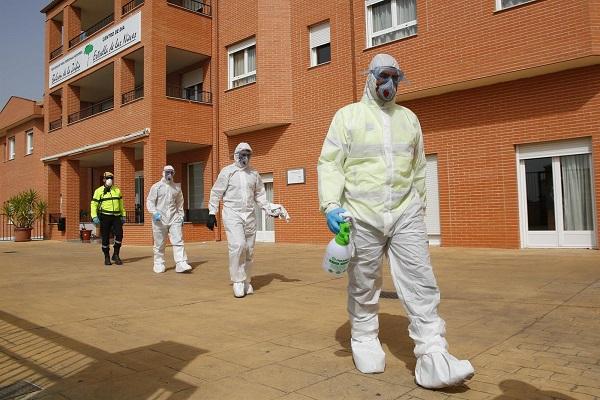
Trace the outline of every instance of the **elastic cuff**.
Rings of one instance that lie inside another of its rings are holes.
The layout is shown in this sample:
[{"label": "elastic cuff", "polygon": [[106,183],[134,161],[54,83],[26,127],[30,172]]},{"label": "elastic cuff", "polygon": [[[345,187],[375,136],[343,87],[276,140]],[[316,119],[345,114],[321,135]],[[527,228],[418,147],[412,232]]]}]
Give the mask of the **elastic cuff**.
[{"label": "elastic cuff", "polygon": [[341,205],[338,203],[329,203],[325,209],[325,214],[326,214],[333,210],[337,208],[341,208]]}]

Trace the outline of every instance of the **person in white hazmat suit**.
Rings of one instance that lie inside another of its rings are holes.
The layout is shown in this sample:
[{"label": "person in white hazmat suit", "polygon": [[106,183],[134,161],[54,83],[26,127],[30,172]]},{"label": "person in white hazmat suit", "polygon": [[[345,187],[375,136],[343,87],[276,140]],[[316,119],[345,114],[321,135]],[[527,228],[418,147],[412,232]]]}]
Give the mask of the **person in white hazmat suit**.
[{"label": "person in white hazmat suit", "polygon": [[212,231],[217,224],[216,217],[219,207],[219,201],[223,198],[223,208],[222,215],[228,243],[230,277],[233,284],[234,296],[240,298],[253,293],[253,288],[251,284],[251,276],[256,235],[256,226],[255,209],[256,205],[265,210],[268,216],[283,218],[288,222],[290,218],[284,206],[268,202],[263,182],[258,172],[249,166],[252,152],[250,145],[242,142],[237,145],[234,154],[234,163],[223,168],[211,190],[209,205],[209,218],[206,226]]},{"label": "person in white hazmat suit", "polygon": [[445,336],[445,324],[437,312],[440,294],[430,261],[424,214],[426,205],[425,176],[426,161],[420,124],[415,114],[408,109],[395,103],[397,84],[405,77],[395,59],[387,54],[378,54],[371,61],[362,100],[344,107],[335,114],[322,148],[318,163],[318,184],[320,207],[326,216],[329,229],[336,234],[342,220],[341,213],[349,211],[353,221],[351,235],[354,251],[348,270],[348,309],[351,326],[351,345],[354,362],[358,370],[364,373],[383,373],[385,366],[385,354],[379,341],[378,303],[382,284],[381,268],[383,255],[387,255],[391,269],[391,274],[398,296],[403,302],[410,322],[409,333],[415,344],[414,353],[417,358],[415,380],[420,386],[431,389],[457,385],[472,377],[474,370],[469,361],[457,359],[448,352]]},{"label": "person in white hazmat suit", "polygon": [[172,245],[174,258],[176,264],[175,271],[181,273],[191,271],[191,267],[187,262],[187,256],[184,247],[184,243],[182,235],[182,230],[184,219],[184,208],[183,210],[184,199],[180,183],[173,182],[175,171],[172,166],[168,165],[163,168],[163,175],[162,179],[153,185],[150,190],[146,202],[147,209],[152,215],[152,225],[154,241],[153,252],[154,250],[154,272],[159,273],[165,272],[165,265],[164,252],[166,245],[167,235]]}]

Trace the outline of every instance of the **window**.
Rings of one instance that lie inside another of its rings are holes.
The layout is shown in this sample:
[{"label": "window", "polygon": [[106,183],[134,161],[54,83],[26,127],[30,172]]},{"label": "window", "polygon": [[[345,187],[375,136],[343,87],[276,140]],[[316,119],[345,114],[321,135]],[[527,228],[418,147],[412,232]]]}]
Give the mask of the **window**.
[{"label": "window", "polygon": [[182,94],[185,99],[196,101],[202,101],[203,79],[203,68],[198,68],[183,74],[182,79],[183,92]]},{"label": "window", "polygon": [[10,137],[8,140],[8,158],[9,160],[13,160],[15,157],[15,137]]},{"label": "window", "polygon": [[496,0],[496,10],[500,10],[508,8],[522,4],[531,2],[536,0]]},{"label": "window", "polygon": [[367,47],[374,46],[417,34],[416,5],[416,0],[366,0],[367,14]]},{"label": "window", "polygon": [[229,61],[229,89],[245,85],[256,81],[256,41],[254,37],[241,43],[232,46],[228,49]]},{"label": "window", "polygon": [[310,49],[311,53],[310,58],[310,65],[314,66],[326,63],[331,60],[330,31],[330,22],[326,22],[310,27]]},{"label": "window", "polygon": [[204,208],[204,193],[203,170],[201,163],[189,163],[188,166],[188,209],[192,210]]},{"label": "window", "polygon": [[32,154],[33,150],[33,132],[34,131],[30,130],[26,132],[26,155],[28,155]]}]

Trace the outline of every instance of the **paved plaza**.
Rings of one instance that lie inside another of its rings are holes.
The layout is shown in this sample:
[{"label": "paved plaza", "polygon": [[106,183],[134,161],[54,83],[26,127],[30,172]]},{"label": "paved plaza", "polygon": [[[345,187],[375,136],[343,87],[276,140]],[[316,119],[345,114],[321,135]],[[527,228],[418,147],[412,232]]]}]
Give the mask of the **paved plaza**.
[{"label": "paved plaza", "polygon": [[[600,399],[600,252],[588,250],[516,250],[432,248],[432,260],[442,295],[440,311],[447,324],[447,336],[452,354],[472,361],[477,373],[467,385],[440,391],[423,390],[414,383],[413,371],[415,363],[404,310],[395,295],[387,266],[380,312],[380,337],[388,358],[384,374],[362,375],[354,367],[349,347],[350,332],[346,311],[346,278],[332,279],[320,269],[324,246],[276,244],[257,244],[253,284],[256,294],[235,300],[228,277],[226,242],[186,245],[193,273],[175,274],[173,261],[165,274],[152,273],[152,247],[125,245],[121,253],[125,265],[105,267],[99,245],[46,241],[23,243],[0,242],[0,389],[0,400],[7,392],[6,386],[29,381],[43,389],[20,397],[50,400],[81,399],[133,400],[234,399],[268,400],[395,399],[503,399]],[[170,247],[166,256],[172,260]]]}]

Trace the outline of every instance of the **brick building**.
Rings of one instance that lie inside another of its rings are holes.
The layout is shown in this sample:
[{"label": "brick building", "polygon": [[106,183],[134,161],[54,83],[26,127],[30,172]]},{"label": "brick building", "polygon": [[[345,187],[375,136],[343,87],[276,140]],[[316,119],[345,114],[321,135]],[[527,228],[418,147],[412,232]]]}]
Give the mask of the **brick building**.
[{"label": "brick building", "polygon": [[484,0],[467,0],[457,5],[439,0],[360,0],[321,2],[282,0],[197,1],[193,0],[54,0],[42,10],[46,15],[45,143],[41,157],[45,171],[38,184],[45,185],[51,212],[66,216],[66,233],[49,226],[50,238],[74,239],[102,170],[114,170],[132,217],[125,231],[126,243],[150,243],[152,230],[139,211],[151,183],[159,179],[163,164],[173,164],[184,189],[189,222],[185,227],[186,241],[219,239],[222,232],[210,233],[201,222],[206,211],[210,187],[220,168],[231,162],[232,151],[240,141],[250,142],[254,150],[253,165],[263,176],[270,198],[286,206],[293,220],[288,224],[259,217],[259,240],[322,243],[331,237],[318,210],[316,161],[334,111],[361,98],[368,62],[381,51],[397,57],[410,82],[401,85],[396,101],[412,109],[420,117],[428,160],[428,228],[432,240],[446,246],[523,247],[598,247],[599,163],[600,140],[598,108],[600,104],[600,3],[593,0]]}]

